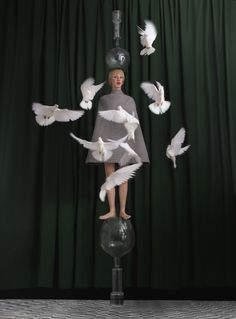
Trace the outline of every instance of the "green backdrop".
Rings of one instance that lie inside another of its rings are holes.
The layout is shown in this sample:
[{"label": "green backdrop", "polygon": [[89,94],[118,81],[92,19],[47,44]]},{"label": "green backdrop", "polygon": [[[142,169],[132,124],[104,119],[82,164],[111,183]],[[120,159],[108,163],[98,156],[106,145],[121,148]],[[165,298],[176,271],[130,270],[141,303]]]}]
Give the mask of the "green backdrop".
[{"label": "green backdrop", "polygon": [[[0,289],[48,287],[69,288],[102,288],[111,286],[112,259],[100,248],[99,235],[101,224],[97,217],[106,211],[108,203],[101,203],[98,196],[99,189],[104,180],[103,166],[91,166],[84,164],[87,151],[75,143],[69,135],[71,131],[82,138],[91,139],[99,97],[109,91],[108,84],[95,96],[93,109],[89,111],[79,120],[72,123],[56,123],[47,127],[37,126],[32,109],[32,101],[50,105],[57,103],[62,107],[78,109],[81,98],[80,86],[84,79],[90,76],[95,77],[97,84],[107,79],[105,59],[106,52],[114,46],[111,16],[113,9],[121,9],[123,16],[121,46],[130,52],[131,61],[124,90],[134,97],[151,162],[149,166],[142,167],[130,184],[127,210],[132,213],[132,221],[136,235],[136,245],[132,253],[123,258],[125,287],[146,287],[162,289],[173,289],[187,287],[236,287],[236,201],[236,106],[235,102],[236,64],[236,1],[231,0],[52,0],[2,0],[0,4],[0,242]],[[140,89],[141,81],[160,81],[165,87],[166,99],[171,101],[171,110],[160,116],[153,115],[146,106],[151,102]],[[190,150],[177,160],[177,170],[173,169],[171,161],[166,158],[165,151],[170,139],[183,125],[187,130],[186,142],[191,144]],[[158,35],[154,45],[156,52],[148,57],[140,57],[141,48],[136,26],[144,27],[144,19],[151,19],[157,25]]]}]

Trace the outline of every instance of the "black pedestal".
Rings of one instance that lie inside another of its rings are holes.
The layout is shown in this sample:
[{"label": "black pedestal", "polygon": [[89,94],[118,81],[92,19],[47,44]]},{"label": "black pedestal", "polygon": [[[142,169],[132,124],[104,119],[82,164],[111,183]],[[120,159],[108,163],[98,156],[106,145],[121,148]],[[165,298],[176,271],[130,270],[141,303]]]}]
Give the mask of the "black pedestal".
[{"label": "black pedestal", "polygon": [[116,268],[112,268],[112,291],[110,294],[110,304],[115,305],[123,305],[124,295],[123,291],[122,290],[122,279],[123,269],[119,267],[114,267]]}]

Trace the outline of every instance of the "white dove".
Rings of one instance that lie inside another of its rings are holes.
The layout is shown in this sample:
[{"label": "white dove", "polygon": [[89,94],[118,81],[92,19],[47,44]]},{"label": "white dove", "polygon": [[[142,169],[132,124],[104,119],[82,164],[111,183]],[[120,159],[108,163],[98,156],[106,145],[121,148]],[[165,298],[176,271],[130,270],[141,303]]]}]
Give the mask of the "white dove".
[{"label": "white dove", "polygon": [[171,104],[171,102],[169,101],[165,101],[164,91],[164,87],[158,82],[156,81],[157,86],[154,85],[154,84],[147,82],[142,82],[140,86],[150,99],[156,101],[148,106],[151,112],[152,112],[159,115],[165,113],[169,108]]},{"label": "white dove", "polygon": [[56,121],[63,122],[73,121],[76,120],[81,117],[84,113],[84,111],[76,110],[63,109],[59,109],[59,106],[56,104],[52,106],[44,105],[40,103],[33,103],[32,105],[32,109],[36,115],[35,119],[37,123],[41,126],[47,126],[51,124]]},{"label": "white dove", "polygon": [[155,26],[153,22],[148,20],[144,20],[145,24],[145,30],[141,29],[138,25],[137,28],[138,28],[138,32],[140,35],[140,44],[145,48],[141,50],[140,55],[149,55],[155,52],[155,49],[152,45],[157,35],[157,31]]},{"label": "white dove", "polygon": [[93,85],[94,83],[94,79],[91,77],[90,77],[83,82],[80,88],[81,88],[81,90],[83,98],[81,102],[80,103],[81,108],[88,110],[90,110],[92,107],[92,101],[96,93],[101,89],[105,82],[102,83],[97,85]]},{"label": "white dove", "polygon": [[[141,159],[139,155],[130,147],[128,143],[121,143],[119,146],[123,148],[125,150],[124,154],[121,158],[119,162],[119,165],[122,167],[126,165],[130,160],[130,159],[135,158],[135,159],[137,163],[141,162]],[[114,140],[108,139],[109,141],[113,141]]]},{"label": "white dove", "polygon": [[134,112],[133,115],[132,115],[123,109],[122,106],[118,106],[117,108],[118,110],[99,111],[98,114],[103,118],[107,120],[122,124],[124,124],[125,127],[128,133],[128,140],[131,139],[135,139],[134,133],[139,124],[139,123],[138,119],[134,116]]},{"label": "white dove", "polygon": [[137,163],[140,163],[141,161],[141,159],[139,155],[130,147],[128,143],[121,143],[120,146],[121,147],[126,151],[122,157],[121,158],[119,162],[119,164],[121,167],[124,166],[133,158],[135,159]]},{"label": "white dove", "polygon": [[183,154],[190,146],[191,145],[188,145],[182,148],[181,147],[184,141],[185,137],[185,129],[183,128],[181,128],[176,135],[172,138],[171,143],[167,148],[166,151],[166,156],[173,161],[174,168],[176,168],[176,156]]},{"label": "white dove", "polygon": [[141,167],[142,163],[137,163],[135,164],[126,166],[121,168],[117,170],[113,173],[107,177],[105,183],[101,186],[99,196],[101,201],[105,201],[106,191],[109,190],[118,185],[120,185],[125,182],[131,178],[135,175],[135,171],[139,169]]},{"label": "white dove", "polygon": [[96,142],[92,142],[81,139],[76,136],[72,133],[70,133],[71,137],[81,144],[86,148],[91,150],[92,152],[93,157],[98,161],[106,161],[113,155],[112,151],[118,148],[120,144],[124,142],[127,138],[127,136],[124,137],[118,140],[115,140],[111,142],[104,142],[100,136]]}]

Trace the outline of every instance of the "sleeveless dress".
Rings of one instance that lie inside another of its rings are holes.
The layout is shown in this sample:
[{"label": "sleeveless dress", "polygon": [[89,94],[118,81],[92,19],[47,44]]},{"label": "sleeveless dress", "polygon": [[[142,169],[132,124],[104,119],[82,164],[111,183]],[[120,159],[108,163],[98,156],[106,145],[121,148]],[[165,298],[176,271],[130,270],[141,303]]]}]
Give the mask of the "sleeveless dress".
[{"label": "sleeveless dress", "polygon": [[[135,102],[133,98],[123,93],[122,90],[113,90],[110,94],[102,96],[99,101],[98,111],[117,110],[117,106],[122,106],[123,109],[132,115],[134,111],[134,116],[138,119]],[[127,131],[123,124],[113,122],[102,118],[101,116],[97,115],[93,134],[91,142],[96,142],[100,136],[104,142],[108,142],[107,138],[117,140],[127,135]],[[140,157],[143,163],[149,163],[149,159],[143,136],[140,124],[135,131],[135,140],[130,139],[126,141],[129,145]],[[125,151],[122,147],[118,147],[113,153],[112,157],[107,160],[106,163],[118,163]],[[95,164],[104,163],[98,161],[92,156],[92,152],[89,149],[86,161],[86,163],[97,163]],[[131,159],[126,165],[136,163],[135,159]]]}]

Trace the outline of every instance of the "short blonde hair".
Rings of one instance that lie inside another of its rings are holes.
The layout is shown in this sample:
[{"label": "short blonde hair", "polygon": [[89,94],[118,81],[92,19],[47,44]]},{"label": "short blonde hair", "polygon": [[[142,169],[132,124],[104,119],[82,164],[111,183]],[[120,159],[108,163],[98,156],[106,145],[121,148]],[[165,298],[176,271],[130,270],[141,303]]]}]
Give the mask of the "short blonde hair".
[{"label": "short blonde hair", "polygon": [[125,75],[123,70],[121,69],[114,69],[110,71],[108,75],[108,82],[110,86],[111,84],[111,80],[113,75],[117,73],[123,75],[125,81]]}]

